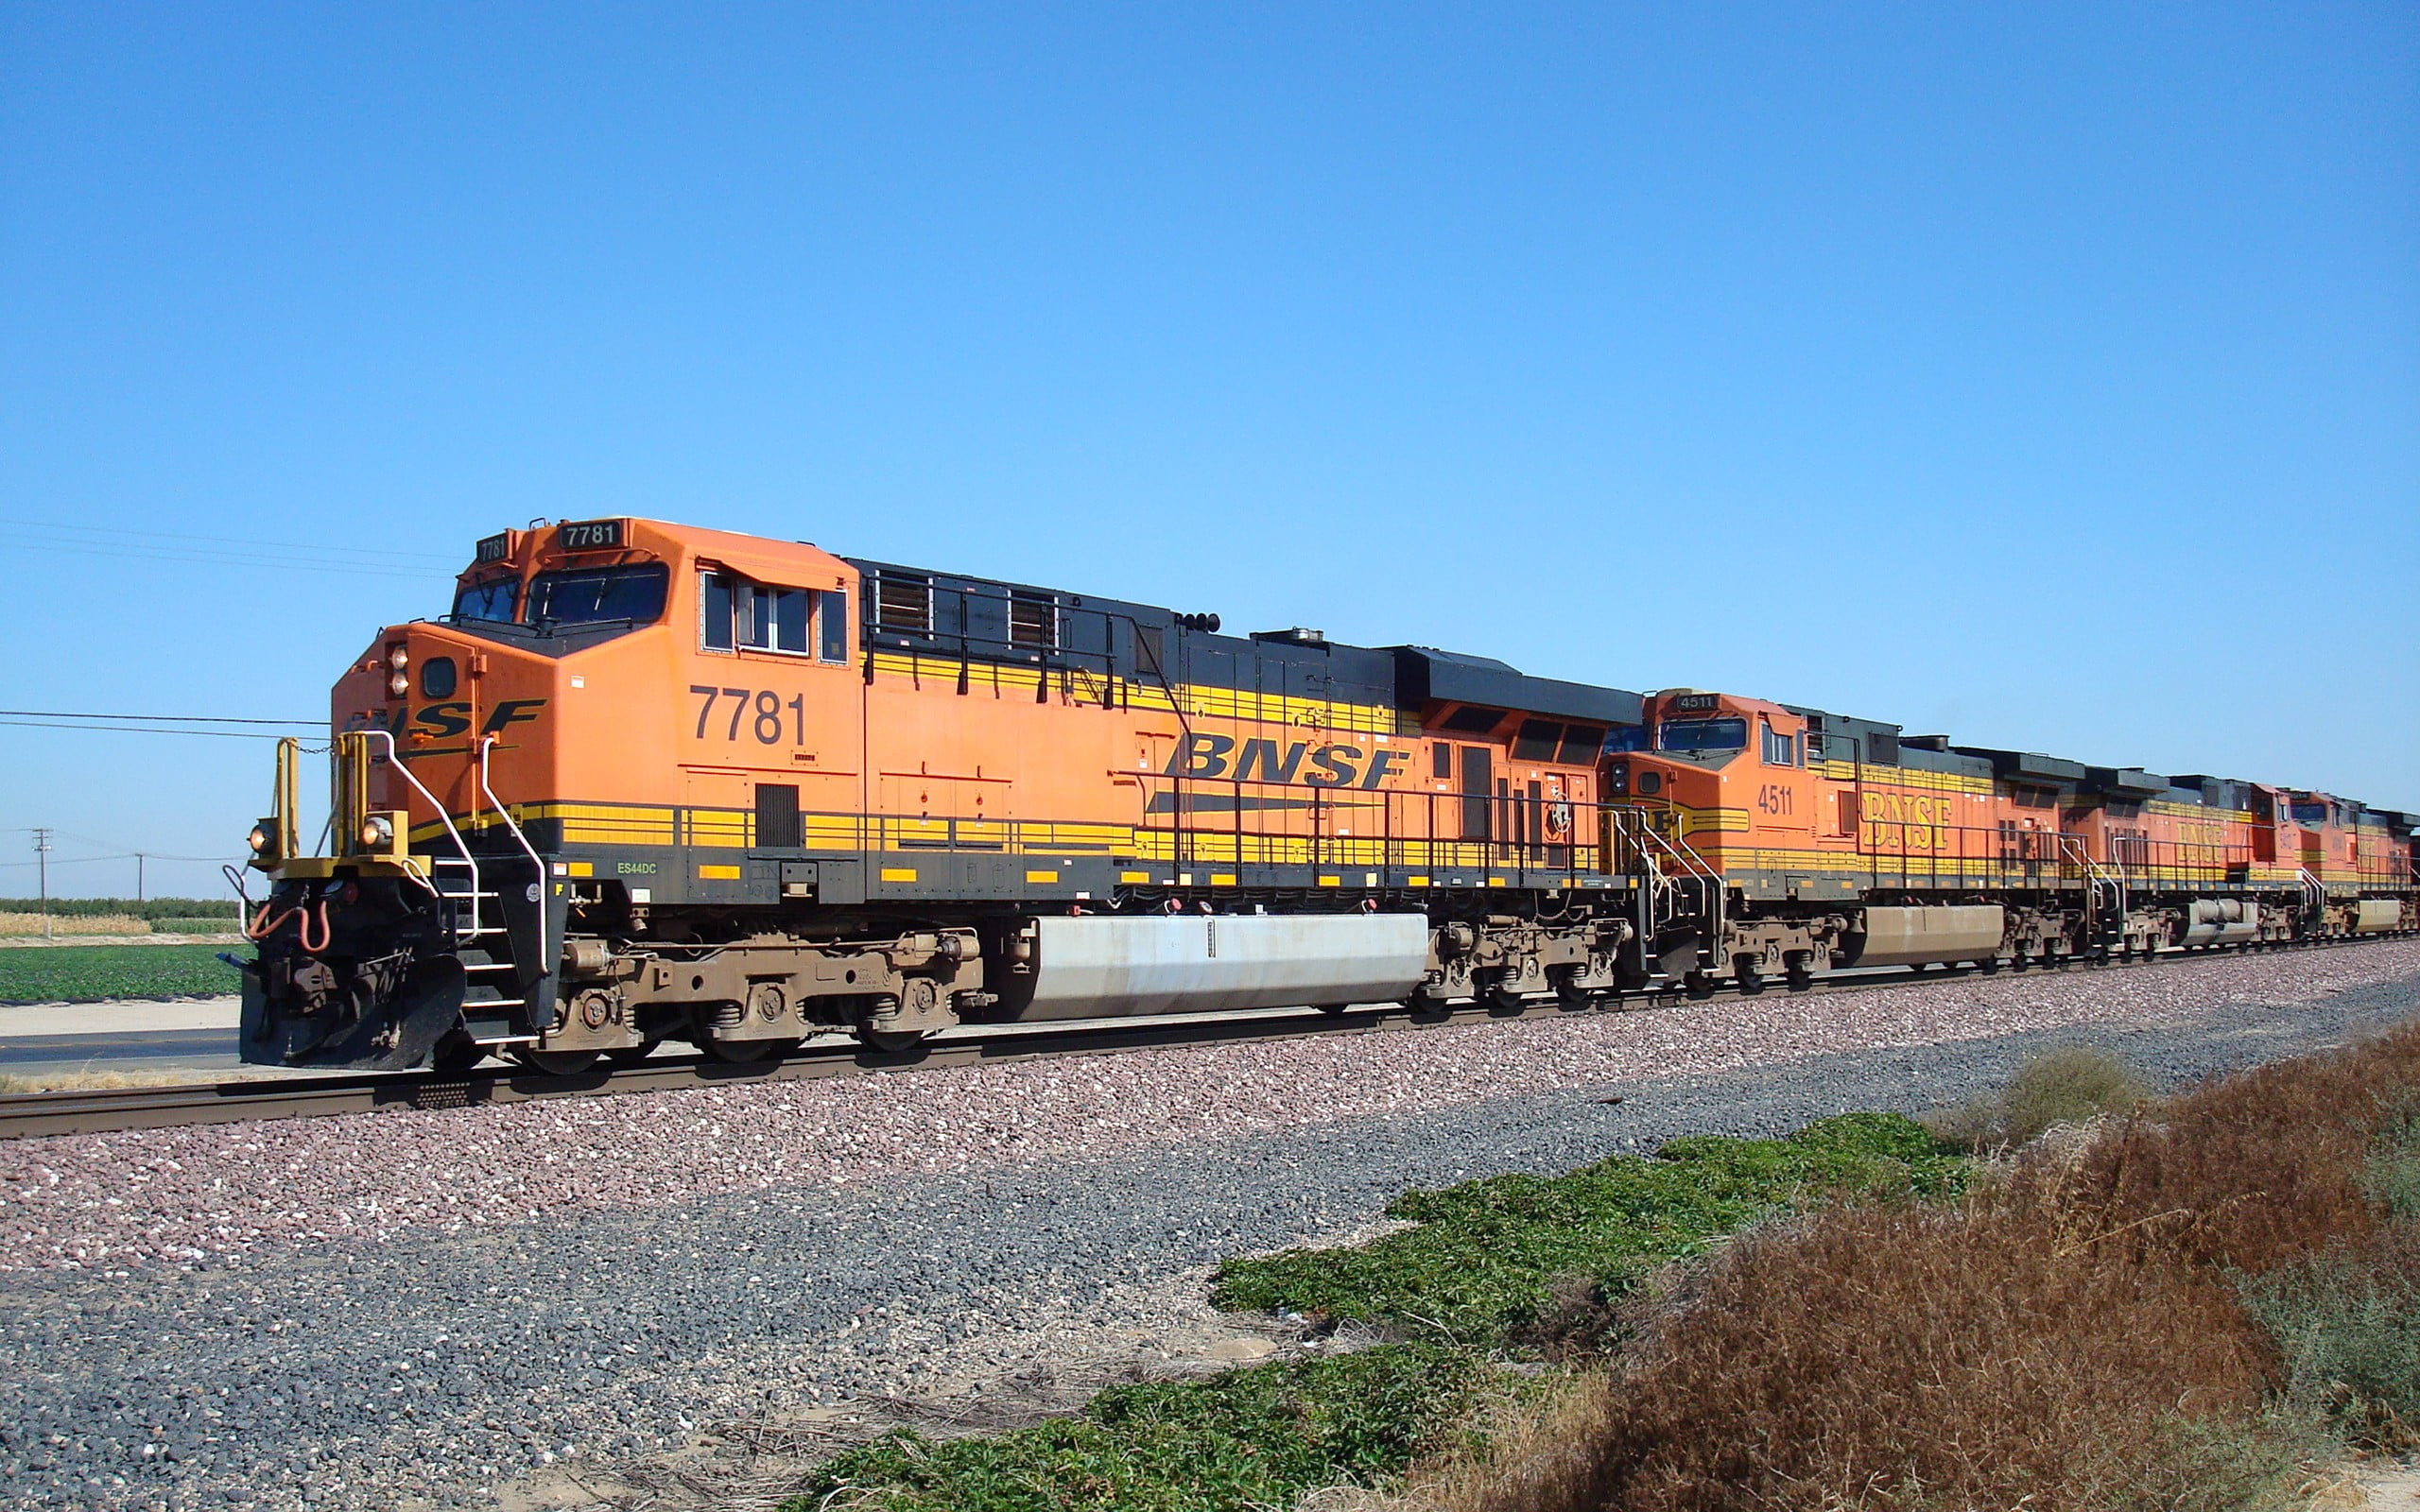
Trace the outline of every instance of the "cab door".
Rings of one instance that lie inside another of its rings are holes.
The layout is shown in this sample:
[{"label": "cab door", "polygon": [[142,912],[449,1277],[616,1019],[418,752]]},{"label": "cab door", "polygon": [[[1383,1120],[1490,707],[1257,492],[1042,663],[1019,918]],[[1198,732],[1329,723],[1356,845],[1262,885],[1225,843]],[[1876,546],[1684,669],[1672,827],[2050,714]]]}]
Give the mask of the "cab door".
[{"label": "cab door", "polygon": [[799,580],[806,574],[768,563],[717,562],[700,567],[697,646],[689,660],[680,736],[685,786],[684,838],[695,850],[744,851],[752,894],[759,872],[774,876],[782,860],[800,860],[810,850],[855,850],[863,803],[863,684],[851,666],[850,584],[838,575],[815,584]]}]

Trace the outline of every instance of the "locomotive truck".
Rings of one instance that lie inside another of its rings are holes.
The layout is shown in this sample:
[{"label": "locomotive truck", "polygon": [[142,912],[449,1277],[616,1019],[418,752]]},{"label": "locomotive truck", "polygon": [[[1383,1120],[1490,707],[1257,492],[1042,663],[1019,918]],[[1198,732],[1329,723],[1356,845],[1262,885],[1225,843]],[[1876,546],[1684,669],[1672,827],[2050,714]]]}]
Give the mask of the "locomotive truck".
[{"label": "locomotive truck", "polygon": [[1837,968],[1970,963],[1981,970],[2408,932],[2420,924],[2413,816],[2303,789],[1979,748],[1801,706],[1694,689],[1640,693],[1527,676],[1499,661],[1416,646],[1348,646],[1307,627],[1225,635],[1217,616],[828,554],[816,546],[632,518],[510,529],[479,541],[446,615],[382,629],[334,685],[328,853],[301,844],[300,745],[280,746],[272,804],[249,839],[268,892],[250,912],[241,1054],[259,1064],[461,1069],[497,1053],[555,1074],[645,1056],[669,1039],[741,1062],[838,1030],[892,1052],[955,1024],[1376,1003],[1592,1005],[1644,988],[1802,988]]}]

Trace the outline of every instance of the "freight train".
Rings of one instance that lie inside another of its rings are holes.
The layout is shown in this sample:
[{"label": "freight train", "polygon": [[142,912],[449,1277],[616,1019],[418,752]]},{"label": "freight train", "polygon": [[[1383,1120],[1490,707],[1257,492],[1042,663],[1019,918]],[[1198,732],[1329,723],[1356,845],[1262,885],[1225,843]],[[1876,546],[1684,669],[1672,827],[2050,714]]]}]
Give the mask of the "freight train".
[{"label": "freight train", "polygon": [[2408,932],[2420,925],[2413,816],[2305,789],[1953,745],[1885,723],[1717,691],[1634,692],[1527,676],[1499,661],[1417,646],[1355,647],[1303,627],[1231,636],[1216,616],[829,554],[815,546],[629,518],[511,529],[479,541],[447,614],[383,629],[334,685],[329,853],[302,846],[298,746],[279,747],[274,800],[249,838],[268,890],[251,912],[241,1054],[258,1064],[458,1069],[500,1053],[553,1074],[645,1056],[667,1039],[746,1061],[838,1031],[894,1052],[954,1024],[1364,1003],[1602,1004],[1641,989],[1803,988],[1832,969],[1969,963],[1979,971]]}]

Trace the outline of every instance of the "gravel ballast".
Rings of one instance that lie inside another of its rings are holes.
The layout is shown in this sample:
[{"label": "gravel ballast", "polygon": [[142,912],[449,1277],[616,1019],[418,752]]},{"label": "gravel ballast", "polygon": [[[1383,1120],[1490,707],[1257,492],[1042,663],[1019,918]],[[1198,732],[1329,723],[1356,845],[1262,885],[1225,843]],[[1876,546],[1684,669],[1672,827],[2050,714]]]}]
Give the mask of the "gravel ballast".
[{"label": "gravel ballast", "polygon": [[2167,1082],[2320,1047],[2420,1011],[2420,944],[2392,942],[2133,971],[1958,980],[1839,996],[1757,1000],[1339,1040],[1222,1046],[695,1092],[29,1142],[0,1147],[0,1506],[385,1505],[485,1500],[503,1481],[553,1462],[596,1464],[679,1446],[700,1424],[885,1392],[917,1393],[1201,1325],[1197,1278],[1216,1259],[1365,1225],[1398,1191],[1508,1170],[1555,1170],[1689,1132],[1779,1133],[1828,1113],[1873,1107],[1916,1110],[1996,1086],[2042,1047],[2089,1039]]}]

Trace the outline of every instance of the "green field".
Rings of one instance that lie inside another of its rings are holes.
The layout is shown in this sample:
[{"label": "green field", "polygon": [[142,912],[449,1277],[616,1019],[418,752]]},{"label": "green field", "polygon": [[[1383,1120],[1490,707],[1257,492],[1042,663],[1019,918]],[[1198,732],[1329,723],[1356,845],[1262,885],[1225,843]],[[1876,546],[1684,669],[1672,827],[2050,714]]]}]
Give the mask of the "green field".
[{"label": "green field", "polygon": [[0,1004],[62,1001],[91,1001],[233,994],[240,989],[239,973],[216,958],[221,946],[73,946],[0,948]]}]

